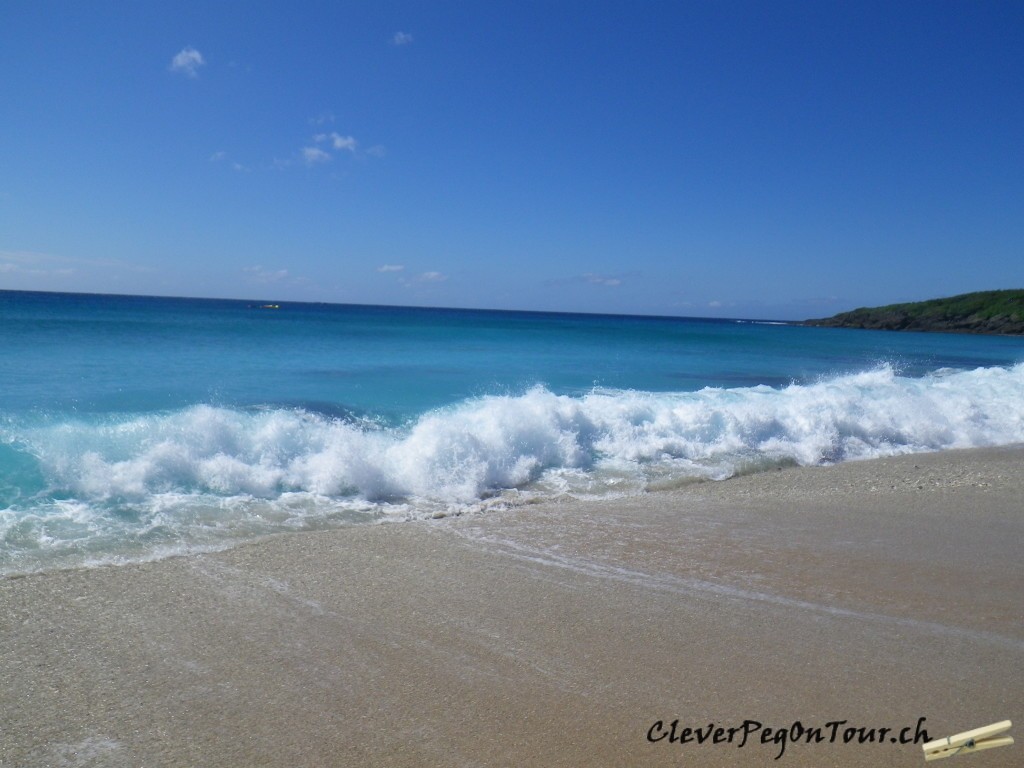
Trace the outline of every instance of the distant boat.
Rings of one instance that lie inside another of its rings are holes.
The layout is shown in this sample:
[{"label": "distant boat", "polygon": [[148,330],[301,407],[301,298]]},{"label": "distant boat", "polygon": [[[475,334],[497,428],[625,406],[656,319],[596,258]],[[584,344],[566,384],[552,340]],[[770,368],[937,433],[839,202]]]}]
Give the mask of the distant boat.
[{"label": "distant boat", "polygon": [[277,304],[267,304],[263,305],[259,305],[261,306],[258,308],[265,309],[278,309],[281,307]]}]

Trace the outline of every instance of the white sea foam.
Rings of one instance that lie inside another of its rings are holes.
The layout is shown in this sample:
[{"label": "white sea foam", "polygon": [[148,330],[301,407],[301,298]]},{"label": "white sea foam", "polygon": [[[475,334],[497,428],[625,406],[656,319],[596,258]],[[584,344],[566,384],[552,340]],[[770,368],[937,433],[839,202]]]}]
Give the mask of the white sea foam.
[{"label": "white sea foam", "polygon": [[891,366],[778,389],[764,386],[679,393],[597,390],[580,397],[557,395],[539,386],[517,396],[487,396],[432,411],[400,429],[341,420],[296,409],[236,410],[203,405],[171,413],[17,428],[4,441],[35,457],[44,488],[0,513],[0,539],[14,549],[81,546],[130,535],[144,550],[186,538],[203,544],[229,537],[392,514],[407,517],[473,507],[513,488],[520,495],[623,493],[696,477],[722,479],[751,465],[814,464],[914,452],[1024,442],[1024,366],[936,372],[921,378],[900,377]]},{"label": "white sea foam", "polygon": [[341,421],[295,409],[246,411],[200,406],[173,413],[115,420],[101,424],[74,422],[30,430],[19,436],[39,460],[50,485],[84,501],[139,500],[156,494],[201,492],[221,497],[246,496],[270,500],[288,492],[377,500],[413,497],[466,503],[503,488],[521,487],[559,470],[642,469],[651,463],[674,462],[681,470],[727,477],[735,463],[762,456],[804,465],[919,451],[1024,442],[1024,364],[1010,369],[990,368],[966,372],[940,371],[922,378],[902,378],[889,366],[806,385],[702,390],[691,394],[596,390],[582,397],[561,396],[538,386],[519,396],[488,396],[427,413],[405,428],[383,429],[370,424]]}]

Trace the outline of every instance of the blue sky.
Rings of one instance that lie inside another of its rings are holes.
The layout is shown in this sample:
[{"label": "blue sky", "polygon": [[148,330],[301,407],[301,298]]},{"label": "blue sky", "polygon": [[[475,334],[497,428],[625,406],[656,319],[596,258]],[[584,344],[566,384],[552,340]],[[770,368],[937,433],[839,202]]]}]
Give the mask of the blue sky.
[{"label": "blue sky", "polygon": [[1019,2],[485,2],[91,3],[7,0],[0,13],[0,288],[486,308],[793,319],[826,315],[854,307],[1024,285],[1024,6]]}]

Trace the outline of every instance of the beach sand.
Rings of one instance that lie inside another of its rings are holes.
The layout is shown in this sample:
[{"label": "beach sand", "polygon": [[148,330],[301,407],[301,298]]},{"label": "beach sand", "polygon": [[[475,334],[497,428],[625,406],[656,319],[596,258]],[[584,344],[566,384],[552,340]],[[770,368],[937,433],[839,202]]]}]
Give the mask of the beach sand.
[{"label": "beach sand", "polygon": [[[604,502],[554,502],[442,520],[275,536],[223,552],[135,565],[36,574],[0,580],[0,766],[907,766],[924,764],[920,745],[893,745],[888,738],[923,721],[932,738],[1008,719],[1024,723],[1024,447],[922,455],[771,472]],[[647,740],[654,723],[734,728],[751,719],[772,728],[819,727],[844,719],[836,743],[786,745],[753,743],[673,743]],[[953,765],[1004,766],[1024,764],[1021,744],[963,758]],[[846,727],[891,729],[881,743],[841,743]]]}]

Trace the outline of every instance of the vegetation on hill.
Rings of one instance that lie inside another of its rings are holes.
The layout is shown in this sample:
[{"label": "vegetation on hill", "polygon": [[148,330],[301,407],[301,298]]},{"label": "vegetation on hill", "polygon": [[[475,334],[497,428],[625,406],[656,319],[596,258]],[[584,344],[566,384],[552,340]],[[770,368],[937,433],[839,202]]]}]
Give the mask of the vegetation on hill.
[{"label": "vegetation on hill", "polygon": [[970,293],[952,297],[872,308],[861,308],[823,319],[803,321],[805,325],[872,329],[999,334],[1024,334],[1024,290],[999,290]]}]

